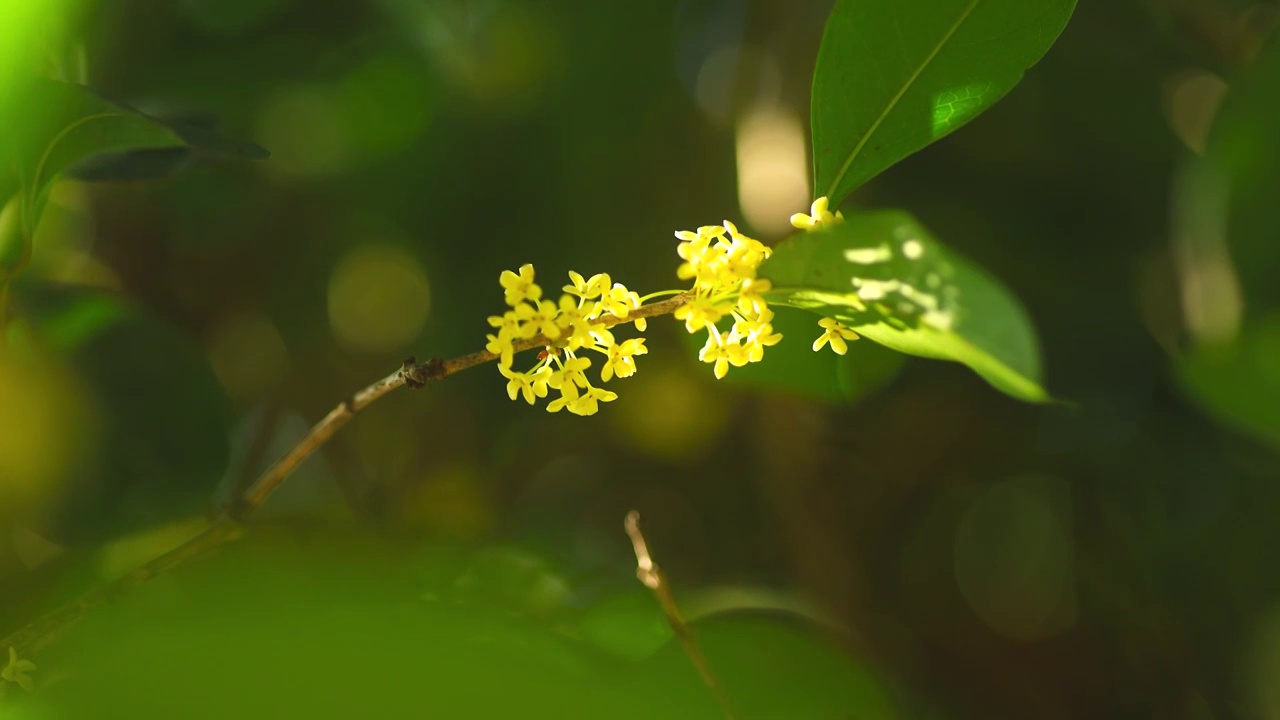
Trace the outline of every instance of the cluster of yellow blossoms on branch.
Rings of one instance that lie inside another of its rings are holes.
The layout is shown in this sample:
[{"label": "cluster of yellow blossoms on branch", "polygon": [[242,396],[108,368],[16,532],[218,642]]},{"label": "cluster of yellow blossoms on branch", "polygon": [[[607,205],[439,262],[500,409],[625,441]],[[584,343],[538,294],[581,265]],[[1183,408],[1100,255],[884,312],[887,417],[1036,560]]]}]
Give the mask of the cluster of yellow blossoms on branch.
[{"label": "cluster of yellow blossoms on branch", "polygon": [[[636,371],[635,357],[647,353],[643,338],[616,339],[610,327],[623,322],[649,298],[686,293],[690,299],[673,312],[691,334],[706,330],[708,337],[698,359],[712,365],[715,378],[724,378],[730,366],[739,367],[763,359],[765,348],[775,345],[783,338],[771,325],[773,314],[764,297],[772,288],[769,280],[756,277],[759,265],[772,254],[770,247],[742,233],[727,219],[722,225],[702,226],[694,232],[677,230],[677,253],[683,262],[677,269],[678,278],[694,281],[690,289],[657,292],[643,298],[603,273],[586,278],[572,271],[557,303],[544,298],[532,265],[523,265],[518,272],[504,271],[499,278],[509,310],[487,320],[496,332],[487,336],[486,350],[496,356],[511,400],[522,397],[531,405],[554,389],[561,395],[547,404],[549,413],[565,409],[582,416],[596,414],[600,403],[616,400],[617,394],[592,384],[587,372],[592,366],[591,352],[601,355],[600,383],[632,376]],[[815,352],[827,344],[841,356],[848,350],[846,340],[858,339],[858,335],[831,317],[818,321],[824,332],[812,345]],[[829,211],[826,197],[814,201],[810,213],[791,216],[793,226],[807,231],[840,222],[844,216]],[[516,344],[540,336],[546,341],[534,367],[523,372],[512,369]],[[638,330],[645,331],[646,321],[642,316],[632,321]],[[733,322],[727,330],[719,327],[725,319]]]}]

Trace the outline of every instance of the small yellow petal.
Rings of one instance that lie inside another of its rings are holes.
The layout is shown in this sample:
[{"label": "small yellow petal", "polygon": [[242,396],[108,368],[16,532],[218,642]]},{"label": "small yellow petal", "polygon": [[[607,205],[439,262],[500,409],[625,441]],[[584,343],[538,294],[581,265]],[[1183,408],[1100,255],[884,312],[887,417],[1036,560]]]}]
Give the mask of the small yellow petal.
[{"label": "small yellow petal", "polygon": [[813,227],[814,223],[813,218],[808,215],[801,213],[795,213],[790,218],[790,222],[792,226],[798,229],[807,230]]}]

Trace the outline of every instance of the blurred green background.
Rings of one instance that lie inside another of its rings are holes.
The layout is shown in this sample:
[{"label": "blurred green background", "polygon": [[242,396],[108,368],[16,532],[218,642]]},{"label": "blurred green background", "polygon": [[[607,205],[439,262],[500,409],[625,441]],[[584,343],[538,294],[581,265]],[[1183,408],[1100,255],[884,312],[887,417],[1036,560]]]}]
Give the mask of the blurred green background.
[{"label": "blurred green background", "polygon": [[[741,717],[1164,718],[1280,717],[1280,569],[1280,297],[1276,293],[1280,153],[1266,90],[1280,85],[1270,33],[1280,6],[1239,0],[1083,0],[1060,41],[1010,96],[968,126],[871,181],[851,205],[909,209],[942,241],[986,267],[1024,300],[1040,331],[1050,392],[1071,405],[1028,406],[1002,396],[960,365],[899,358],[862,342],[844,360],[807,354],[817,325],[779,318],[786,341],[763,364],[718,383],[671,319],[652,320],[638,374],[613,386],[620,398],[589,420],[509,402],[496,367],[480,367],[418,392],[396,392],[358,417],[254,516],[247,540],[130,594],[36,656],[40,691],[3,718],[130,710],[143,717],[406,715],[433,717],[717,717],[717,708],[636,578],[621,518],[633,507]],[[170,546],[289,447],[340,400],[415,355],[451,357],[482,348],[486,317],[503,309],[498,273],[532,261],[548,291],[570,270],[608,273],[640,292],[677,287],[674,231],[729,219],[771,243],[811,198],[807,132],[810,77],[829,1],[713,0],[530,3],[511,0],[113,0],[65,7],[40,34],[0,33],[0,66],[25,62],[155,115],[209,124],[271,150],[261,162],[194,158],[158,181],[57,184],[13,298],[8,354],[0,362],[0,635]],[[1199,162],[1220,98],[1248,86],[1231,141],[1252,170],[1227,194]]]}]

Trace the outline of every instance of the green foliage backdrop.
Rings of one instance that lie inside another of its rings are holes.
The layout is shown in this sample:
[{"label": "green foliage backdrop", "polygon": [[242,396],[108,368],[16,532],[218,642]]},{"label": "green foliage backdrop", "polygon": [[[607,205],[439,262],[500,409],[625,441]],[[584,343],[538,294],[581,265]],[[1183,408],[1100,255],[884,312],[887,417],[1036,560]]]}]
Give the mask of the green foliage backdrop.
[{"label": "green foliage backdrop", "polygon": [[[488,0],[218,0],[16,1],[0,7],[0,581],[0,637],[187,541],[335,406],[409,357],[453,357],[479,350],[502,299],[498,273],[532,262],[551,296],[567,270],[603,272],[641,292],[678,287],[675,231],[727,219],[774,250],[760,267],[784,342],[717,382],[678,321],[651,317],[638,373],[591,419],[510,403],[492,364],[380,400],[361,413],[251,516],[239,539],[121,592],[61,633],[0,652],[0,717],[723,717],[637,567],[621,518],[639,509],[650,546],[736,717],[1270,717],[1280,713],[1270,682],[1280,664],[1277,575],[1265,551],[1280,541],[1276,218],[1277,8],[1234,0],[893,0],[676,0],[543,4]],[[820,317],[837,317],[861,336],[843,356],[811,350]],[[844,219],[804,233],[785,222],[825,194]]]}]

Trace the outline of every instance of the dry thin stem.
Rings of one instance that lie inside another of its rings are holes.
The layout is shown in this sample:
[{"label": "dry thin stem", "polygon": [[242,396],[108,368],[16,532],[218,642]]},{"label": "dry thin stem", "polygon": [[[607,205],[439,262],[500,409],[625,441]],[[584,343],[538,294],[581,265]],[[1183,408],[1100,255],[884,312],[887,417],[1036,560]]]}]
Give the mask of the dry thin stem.
[{"label": "dry thin stem", "polygon": [[663,611],[669,625],[680,642],[687,655],[716,699],[726,717],[732,720],[733,712],[726,696],[711,670],[708,662],[698,643],[693,629],[681,614],[664,576],[650,554],[646,541],[639,525],[639,512],[631,510],[626,517],[624,527],[631,541],[637,561],[637,578],[652,591]]},{"label": "dry thin stem", "polygon": [[[240,523],[262,504],[305,460],[328,441],[359,412],[377,400],[400,387],[421,388],[428,382],[443,379],[462,370],[496,360],[498,356],[485,350],[449,360],[433,359],[420,363],[410,356],[399,369],[356,393],[333,409],[295,446],[261,475],[241,497],[234,499],[210,525],[194,537],[126,574],[28,624],[0,640],[0,652],[10,646],[20,653],[40,648],[55,634],[71,626],[91,611],[106,604],[122,593],[241,535]],[[602,324],[609,326],[672,313],[688,301],[688,295],[683,293],[664,300],[644,305],[631,311],[625,319],[607,315],[601,319]],[[515,353],[548,345],[548,339],[540,335],[514,344]]]}]

